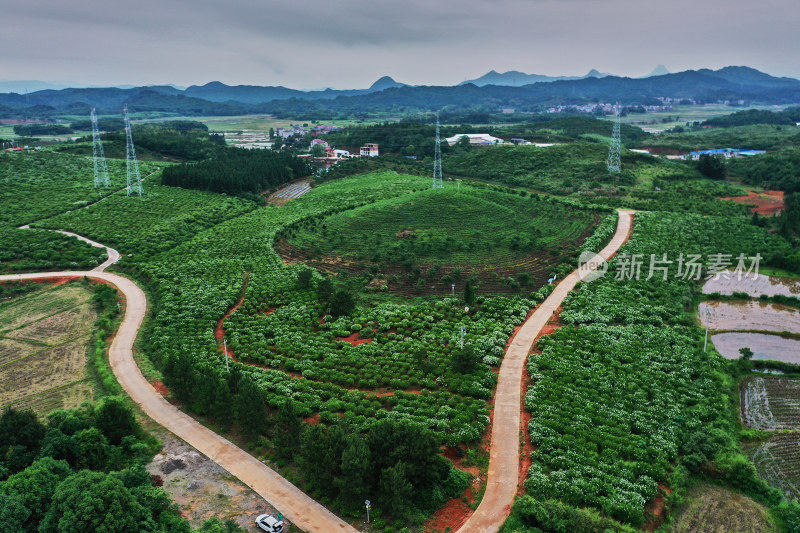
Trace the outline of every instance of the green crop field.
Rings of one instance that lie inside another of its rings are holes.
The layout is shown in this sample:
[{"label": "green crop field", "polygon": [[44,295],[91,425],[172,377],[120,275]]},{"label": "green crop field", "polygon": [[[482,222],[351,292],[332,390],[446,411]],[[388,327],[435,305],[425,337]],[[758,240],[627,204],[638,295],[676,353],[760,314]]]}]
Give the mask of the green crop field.
[{"label": "green crop field", "polygon": [[390,276],[398,280],[386,282],[390,289],[408,292],[413,284],[407,275],[416,267],[430,274],[417,287],[432,285],[440,292],[449,291],[451,282],[457,282],[460,291],[465,279],[474,275],[485,285],[503,285],[491,281],[525,274],[536,286],[544,283],[560,259],[570,257],[601,221],[600,215],[547,197],[520,195],[448,183],[443,190],[428,189],[341,212],[305,223],[299,223],[282,233],[289,236],[280,252],[291,257],[302,257],[309,263],[331,273],[343,268],[351,272],[361,273],[373,265],[373,274],[378,278]]},{"label": "green crop field", "polygon": [[[45,151],[37,152],[0,152],[0,251],[0,271],[52,270],[64,268],[91,268],[105,260],[105,251],[73,238],[50,232],[16,229],[20,226],[64,212],[78,210],[124,187],[125,181],[125,162],[108,159],[111,187],[98,189],[94,187],[93,158]],[[150,176],[159,171],[159,167],[144,163],[140,166],[142,176]]]}]

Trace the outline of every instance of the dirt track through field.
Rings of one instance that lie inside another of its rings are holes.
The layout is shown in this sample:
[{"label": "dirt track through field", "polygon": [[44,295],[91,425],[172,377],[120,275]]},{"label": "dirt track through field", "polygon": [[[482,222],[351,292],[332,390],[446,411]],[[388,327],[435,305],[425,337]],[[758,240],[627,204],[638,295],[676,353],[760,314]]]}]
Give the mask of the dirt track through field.
[{"label": "dirt track through field", "polygon": [[124,295],[127,302],[124,319],[113,341],[109,351],[110,364],[119,382],[125,390],[147,415],[204,454],[251,488],[270,503],[290,521],[304,531],[326,533],[342,532],[355,533],[357,530],[336,516],[271,469],[226,439],[208,429],[166,401],[143,376],[133,357],[133,345],[147,309],[146,295],[133,281],[120,275],[96,270],[4,275],[0,276],[0,281],[69,277],[86,277],[103,280],[116,286]]},{"label": "dirt track through field", "polygon": [[[500,368],[495,402],[490,454],[486,491],[479,506],[466,522],[458,529],[458,533],[492,533],[497,531],[508,516],[516,494],[519,475],[520,453],[520,435],[522,379],[527,357],[538,334],[580,279],[577,269],[563,279],[549,296],[524,323],[509,346]],[[615,234],[609,243],[598,255],[607,260],[625,243],[632,227],[633,211],[620,210],[618,224]]]}]

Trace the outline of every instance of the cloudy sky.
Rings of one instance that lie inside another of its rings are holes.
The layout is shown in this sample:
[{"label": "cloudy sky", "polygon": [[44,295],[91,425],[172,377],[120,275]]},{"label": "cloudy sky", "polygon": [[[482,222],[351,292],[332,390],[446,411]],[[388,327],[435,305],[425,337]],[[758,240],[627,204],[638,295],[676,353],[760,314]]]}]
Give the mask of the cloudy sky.
[{"label": "cloudy sky", "polygon": [[139,0],[124,3],[117,0],[81,0],[75,3],[53,0],[0,1],[0,79],[65,80],[94,85],[143,84],[202,84],[216,79],[229,84],[282,85],[295,88],[362,88],[384,74],[410,84],[449,85],[480,76],[491,69],[554,75],[583,75],[592,68],[619,75],[642,76],[662,62],[670,71],[745,64],[772,74],[800,78],[800,7],[797,0],[329,0]]}]

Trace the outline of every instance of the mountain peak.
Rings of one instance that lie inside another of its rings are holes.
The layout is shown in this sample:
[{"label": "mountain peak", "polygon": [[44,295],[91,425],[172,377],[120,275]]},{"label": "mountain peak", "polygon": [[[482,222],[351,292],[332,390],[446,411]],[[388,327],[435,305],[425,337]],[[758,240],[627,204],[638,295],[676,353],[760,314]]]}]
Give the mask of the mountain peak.
[{"label": "mountain peak", "polygon": [[369,89],[371,91],[382,91],[386,89],[391,88],[403,87],[406,85],[395,81],[392,77],[388,76],[383,76],[371,85]]},{"label": "mountain peak", "polygon": [[650,73],[643,77],[646,77],[644,78],[670,74],[670,71],[662,64],[658,64]]},{"label": "mountain peak", "polygon": [[595,69],[591,69],[584,77],[587,78],[600,78],[605,77],[608,75],[602,73]]}]

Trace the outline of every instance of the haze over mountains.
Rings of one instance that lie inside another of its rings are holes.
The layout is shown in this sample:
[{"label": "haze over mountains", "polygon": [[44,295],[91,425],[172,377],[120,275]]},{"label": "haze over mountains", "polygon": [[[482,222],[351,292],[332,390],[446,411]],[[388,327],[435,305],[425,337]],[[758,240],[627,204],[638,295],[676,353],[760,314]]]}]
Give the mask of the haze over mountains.
[{"label": "haze over mountains", "polygon": [[500,107],[510,107],[520,111],[538,111],[552,105],[620,101],[630,105],[659,103],[659,98],[688,99],[696,102],[741,101],[747,103],[786,104],[800,102],[800,80],[775,77],[748,67],[726,67],[715,71],[707,69],[670,73],[660,64],[653,72],[642,78],[619,77],[592,71],[581,77],[551,77],[514,71],[499,73],[492,71],[477,79],[451,86],[409,86],[384,76],[365,89],[303,91],[279,86],[229,85],[216,81],[183,89],[170,85],[132,87],[44,89],[23,95],[16,93],[0,93],[0,118],[14,118],[22,113],[27,117],[45,117],[60,114],[85,114],[93,106],[100,112],[114,113],[124,105],[138,112],[165,112],[191,115],[263,113],[294,114],[353,112],[431,110],[442,108],[496,110]]}]

